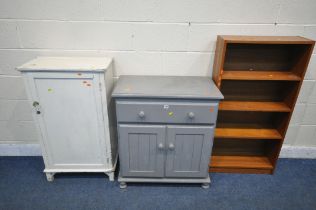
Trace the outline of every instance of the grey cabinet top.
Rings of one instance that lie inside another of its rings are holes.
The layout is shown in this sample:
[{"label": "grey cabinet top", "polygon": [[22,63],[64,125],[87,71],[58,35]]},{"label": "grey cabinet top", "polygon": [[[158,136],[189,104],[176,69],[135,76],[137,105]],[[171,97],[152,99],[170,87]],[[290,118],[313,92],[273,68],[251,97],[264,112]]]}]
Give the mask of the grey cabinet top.
[{"label": "grey cabinet top", "polygon": [[204,77],[178,76],[129,76],[121,76],[117,82],[116,86],[113,91],[112,96],[116,98],[170,98],[193,99],[223,99],[223,96],[210,78]]}]

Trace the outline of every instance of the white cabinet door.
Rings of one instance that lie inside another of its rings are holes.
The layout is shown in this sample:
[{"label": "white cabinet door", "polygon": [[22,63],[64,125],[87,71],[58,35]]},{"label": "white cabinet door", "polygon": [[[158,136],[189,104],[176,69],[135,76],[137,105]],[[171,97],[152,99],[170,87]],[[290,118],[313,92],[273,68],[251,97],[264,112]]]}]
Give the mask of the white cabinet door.
[{"label": "white cabinet door", "polygon": [[33,83],[33,98],[38,100],[41,113],[36,115],[42,135],[44,147],[48,157],[48,162],[51,168],[93,168],[104,165],[104,152],[105,148],[104,141],[102,141],[100,121],[102,119],[100,111],[99,88],[94,74],[81,74],[78,76],[75,74],[57,73],[41,75],[41,73],[34,73],[28,81]]}]

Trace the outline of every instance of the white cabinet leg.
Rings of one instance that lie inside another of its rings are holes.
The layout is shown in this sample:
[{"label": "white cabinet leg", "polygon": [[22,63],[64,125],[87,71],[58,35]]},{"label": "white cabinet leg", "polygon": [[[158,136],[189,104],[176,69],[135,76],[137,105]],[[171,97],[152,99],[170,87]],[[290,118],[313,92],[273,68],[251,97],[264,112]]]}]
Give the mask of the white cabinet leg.
[{"label": "white cabinet leg", "polygon": [[120,189],[126,189],[127,187],[127,186],[126,182],[120,182]]},{"label": "white cabinet leg", "polygon": [[109,172],[111,173],[106,173],[108,176],[110,181],[114,181],[114,172]]},{"label": "white cabinet leg", "polygon": [[204,189],[208,189],[210,186],[210,184],[208,183],[202,183],[201,187]]},{"label": "white cabinet leg", "polygon": [[54,175],[55,173],[46,172],[46,175],[47,181],[51,182],[54,181]]}]

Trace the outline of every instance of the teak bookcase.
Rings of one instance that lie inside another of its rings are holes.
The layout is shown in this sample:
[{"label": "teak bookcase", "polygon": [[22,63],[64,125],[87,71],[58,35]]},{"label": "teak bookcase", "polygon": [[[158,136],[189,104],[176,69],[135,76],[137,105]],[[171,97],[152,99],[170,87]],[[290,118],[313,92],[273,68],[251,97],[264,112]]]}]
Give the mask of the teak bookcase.
[{"label": "teak bookcase", "polygon": [[224,96],[224,100],[220,103],[210,168],[210,172],[249,173],[261,173],[272,174],[274,170],[300,89],[314,46],[314,41],[302,37],[250,36],[218,36],[213,69],[213,80]]}]

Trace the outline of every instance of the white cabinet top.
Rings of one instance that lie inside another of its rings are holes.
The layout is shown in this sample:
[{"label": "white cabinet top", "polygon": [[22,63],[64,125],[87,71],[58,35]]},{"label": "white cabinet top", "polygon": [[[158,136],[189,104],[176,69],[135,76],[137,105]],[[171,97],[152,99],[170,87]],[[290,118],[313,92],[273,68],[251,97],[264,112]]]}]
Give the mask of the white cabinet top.
[{"label": "white cabinet top", "polygon": [[112,58],[102,57],[39,57],[35,59],[28,62],[17,68],[17,70],[22,71],[93,71],[100,72],[106,70],[112,62]]}]

